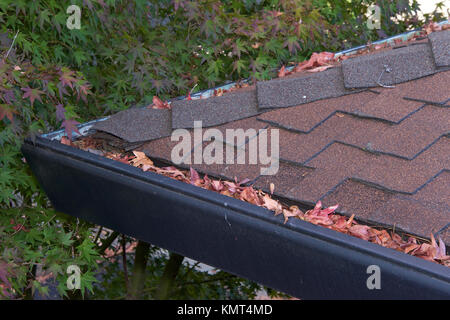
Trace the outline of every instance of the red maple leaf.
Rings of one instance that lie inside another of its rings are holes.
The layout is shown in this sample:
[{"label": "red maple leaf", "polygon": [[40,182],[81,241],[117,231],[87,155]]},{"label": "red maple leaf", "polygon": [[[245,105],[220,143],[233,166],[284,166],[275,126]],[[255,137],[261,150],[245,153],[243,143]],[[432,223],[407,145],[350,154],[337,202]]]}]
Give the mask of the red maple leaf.
[{"label": "red maple leaf", "polygon": [[81,134],[76,126],[79,122],[75,120],[71,119],[67,120],[67,119],[62,122],[61,127],[65,127],[65,131],[69,139],[72,140],[72,132],[75,132],[81,135]]},{"label": "red maple leaf", "polygon": [[0,122],[4,117],[8,118],[12,123],[13,121],[13,114],[16,113],[17,115],[17,112],[16,111],[11,109],[9,106],[0,104]]},{"label": "red maple leaf", "polygon": [[28,88],[22,88],[21,90],[25,92],[22,98],[24,99],[29,98],[30,101],[32,106],[33,106],[35,100],[38,99],[42,104],[42,100],[40,96],[42,94],[44,94],[44,92],[40,90],[27,87]]},{"label": "red maple leaf", "polygon": [[22,229],[25,232],[29,232],[29,230],[24,227],[24,224],[19,224],[14,221],[14,219],[10,219],[10,224],[14,226],[12,228],[17,232],[21,231]]},{"label": "red maple leaf", "polygon": [[9,266],[7,263],[3,262],[0,261],[0,295],[2,294],[7,297],[12,298],[13,296],[8,292],[12,287],[11,283],[9,281],[8,277],[12,276],[11,272],[9,272]]},{"label": "red maple leaf", "polygon": [[153,108],[158,109],[170,109],[170,105],[166,102],[162,101],[161,99],[156,96],[154,96],[153,99]]},{"label": "red maple leaf", "polygon": [[72,76],[74,73],[73,71],[69,70],[64,70],[64,68],[59,79],[62,86],[63,87],[67,85],[68,86],[72,89],[73,89],[73,83],[77,82],[77,79]]},{"label": "red maple leaf", "polygon": [[66,111],[62,104],[58,104],[57,106],[56,104],[56,117],[58,121],[64,120],[65,118],[65,113]]},{"label": "red maple leaf", "polygon": [[197,171],[191,167],[190,170],[190,183],[194,185],[198,185],[196,184],[199,183],[201,179]]},{"label": "red maple leaf", "polygon": [[285,66],[281,66],[283,67],[279,70],[278,75],[278,77],[285,77],[287,72]]},{"label": "red maple leaf", "polygon": [[316,67],[320,67],[328,64],[333,61],[334,57],[334,53],[326,52],[323,52],[319,53],[313,53],[310,59],[302,62],[297,65],[295,69],[296,73],[306,69],[310,69]]}]

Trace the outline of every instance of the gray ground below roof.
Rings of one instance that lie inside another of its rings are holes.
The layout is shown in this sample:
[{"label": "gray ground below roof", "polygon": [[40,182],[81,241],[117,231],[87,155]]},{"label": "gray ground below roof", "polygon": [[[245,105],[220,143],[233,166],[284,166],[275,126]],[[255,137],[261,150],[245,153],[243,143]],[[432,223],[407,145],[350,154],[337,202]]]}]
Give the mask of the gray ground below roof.
[{"label": "gray ground below roof", "polygon": [[94,124],[92,129],[105,132],[121,138],[131,143],[156,139],[162,137],[170,135],[172,130],[171,125],[171,111],[168,109],[132,108],[120,112],[103,121]]},{"label": "gray ground below roof", "polygon": [[450,30],[445,30],[447,31],[435,32],[432,33],[428,36],[431,44],[432,49],[435,62],[437,67],[443,67],[450,66]]},{"label": "gray ground below roof", "polygon": [[[378,81],[384,85],[392,85],[420,78],[437,72],[431,49],[428,44],[417,44],[395,49],[383,51],[377,54],[364,55],[349,59],[342,62],[342,66],[345,88],[362,88],[375,87],[379,86]],[[385,72],[387,68],[391,72]]]},{"label": "gray ground below roof", "polygon": [[194,128],[194,121],[202,121],[202,127],[207,127],[214,126],[237,120],[254,116],[260,113],[257,108],[256,91],[253,89],[227,93],[222,96],[193,100],[177,100],[172,103],[172,129],[185,128]]}]

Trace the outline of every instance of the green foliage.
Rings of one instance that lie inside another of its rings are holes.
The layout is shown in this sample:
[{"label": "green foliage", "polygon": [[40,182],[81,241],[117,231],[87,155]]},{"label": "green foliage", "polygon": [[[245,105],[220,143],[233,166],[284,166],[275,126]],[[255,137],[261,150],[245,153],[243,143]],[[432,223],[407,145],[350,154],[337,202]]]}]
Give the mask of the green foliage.
[{"label": "green foliage", "polygon": [[[36,273],[55,276],[59,294],[71,296],[65,285],[67,279],[66,268],[73,263],[82,268],[82,295],[93,293],[97,297],[116,298],[125,296],[119,265],[101,257],[98,248],[91,238],[93,226],[55,212],[19,152],[23,137],[64,127],[70,136],[75,124],[137,104],[149,104],[155,94],[164,99],[185,94],[197,84],[197,90],[225,82],[245,78],[268,79],[280,65],[303,60],[313,52],[336,51],[420,26],[425,22],[418,19],[416,1],[400,0],[355,1],[341,0],[200,0],[196,1],[176,0],[145,1],[141,0],[0,0],[0,297],[29,298],[35,290],[45,295],[49,291],[43,280],[36,278]],[[196,271],[188,266],[183,266],[173,296],[183,298],[248,298],[255,293],[257,285],[219,272],[213,276]],[[147,297],[153,297],[155,280],[160,276],[166,258],[154,247],[148,272]],[[381,7],[381,30],[369,30],[366,25],[368,5],[375,3]],[[81,29],[69,30],[66,26],[68,5],[77,4],[82,10]],[[99,270],[103,272],[101,285],[95,285]],[[440,20],[443,16],[435,12],[429,19]],[[14,44],[5,40],[5,33],[12,39],[17,35]],[[98,260],[102,266],[97,269]]]},{"label": "green foliage", "polygon": [[[93,241],[83,242],[76,246],[79,241],[88,239],[88,228],[80,229],[73,226],[73,220],[54,212],[30,171],[19,149],[25,135],[33,136],[42,131],[52,130],[61,124],[67,127],[67,123],[74,123],[78,113],[94,115],[86,104],[90,87],[79,72],[75,73],[64,67],[34,67],[30,63],[19,60],[12,62],[0,59],[0,255],[0,265],[8,267],[8,271],[0,283],[0,295],[22,297],[33,295],[36,290],[43,294],[47,293],[48,288],[35,279],[37,266],[42,274],[52,274],[55,280],[64,284],[66,277],[65,268],[72,263],[85,268],[86,274],[95,269],[95,257],[99,257],[98,253],[88,251]],[[89,289],[92,281],[87,278],[85,287]],[[61,287],[60,294],[65,296],[67,288]],[[77,105],[76,111],[70,108],[70,105]]]},{"label": "green foliage", "polygon": [[[240,1],[234,0],[214,1],[210,0],[188,1],[183,0],[143,1],[120,0],[110,1],[79,0],[75,1],[47,0],[29,2],[12,0],[0,0],[0,12],[1,32],[8,31],[12,34],[18,30],[17,45],[22,53],[31,58],[33,64],[57,63],[79,69],[91,83],[102,105],[106,105],[108,111],[121,109],[134,104],[150,103],[154,94],[166,98],[185,94],[197,83],[198,89],[205,88],[221,83],[226,79],[233,80],[250,77],[264,79],[270,76],[269,70],[291,61],[302,60],[314,51],[336,51],[377,39],[381,36],[395,34],[423,24],[417,16],[417,2],[404,0],[387,1],[266,0],[254,0]],[[368,30],[366,25],[368,5],[376,2],[380,6],[382,31]],[[79,5],[82,10],[81,29],[69,30],[65,25],[67,17],[66,8],[71,4]]]}]

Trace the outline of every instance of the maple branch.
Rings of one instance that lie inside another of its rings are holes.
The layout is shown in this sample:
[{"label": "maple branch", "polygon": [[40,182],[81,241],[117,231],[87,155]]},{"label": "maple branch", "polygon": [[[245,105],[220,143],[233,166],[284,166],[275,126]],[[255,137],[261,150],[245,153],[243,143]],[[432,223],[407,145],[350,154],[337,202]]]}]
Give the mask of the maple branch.
[{"label": "maple branch", "polygon": [[36,278],[37,265],[35,264],[34,263],[29,271],[26,275],[26,280],[28,284],[28,285],[25,289],[23,295],[24,293],[23,299],[26,300],[33,300],[34,298],[33,296],[32,283]]},{"label": "maple branch", "polygon": [[129,299],[142,299],[144,291],[143,292],[145,281],[145,272],[147,265],[150,247],[149,243],[141,241],[138,241],[135,253],[135,258],[133,270],[133,276],[131,281],[131,285],[129,289],[128,296]]},{"label": "maple branch", "polygon": [[175,279],[182,264],[184,257],[175,253],[170,253],[170,257],[165,267],[163,275],[161,276],[155,298],[159,300],[167,300],[170,290]]},{"label": "maple branch", "polygon": [[99,254],[101,254],[102,255],[107,248],[114,242],[119,235],[119,233],[115,231],[104,240],[102,240],[102,245],[98,247]]},{"label": "maple branch", "polygon": [[122,234],[121,244],[122,246],[122,260],[124,272],[125,288],[128,293],[129,284],[128,277],[127,263],[126,250],[126,240],[125,235]]}]

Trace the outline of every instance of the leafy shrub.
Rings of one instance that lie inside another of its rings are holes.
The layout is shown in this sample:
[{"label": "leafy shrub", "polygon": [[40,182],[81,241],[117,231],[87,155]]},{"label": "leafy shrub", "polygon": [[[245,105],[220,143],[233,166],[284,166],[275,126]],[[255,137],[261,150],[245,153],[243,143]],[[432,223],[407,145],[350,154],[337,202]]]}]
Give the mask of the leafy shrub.
[{"label": "leafy shrub", "polygon": [[[150,103],[154,94],[164,97],[183,95],[197,83],[199,89],[215,85],[227,79],[234,80],[251,76],[258,79],[269,78],[271,69],[292,60],[302,60],[314,51],[336,51],[376,39],[380,36],[395,34],[423,24],[417,16],[417,2],[405,0],[358,1],[294,0],[226,0],[222,1],[202,0],[197,1],[175,0],[150,1],[140,0],[77,1],[57,0],[28,2],[12,0],[1,0],[0,5],[0,21],[3,26],[1,31],[20,32],[17,38],[17,46],[36,65],[50,63],[61,64],[79,69],[92,84],[98,98],[113,111],[137,103]],[[81,30],[70,30],[66,28],[66,8],[71,4],[78,4],[82,10]],[[366,25],[368,5],[374,3],[380,5],[382,30],[369,30]]]}]

